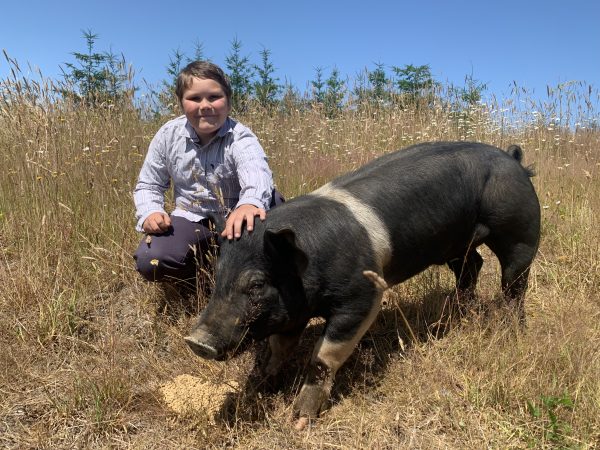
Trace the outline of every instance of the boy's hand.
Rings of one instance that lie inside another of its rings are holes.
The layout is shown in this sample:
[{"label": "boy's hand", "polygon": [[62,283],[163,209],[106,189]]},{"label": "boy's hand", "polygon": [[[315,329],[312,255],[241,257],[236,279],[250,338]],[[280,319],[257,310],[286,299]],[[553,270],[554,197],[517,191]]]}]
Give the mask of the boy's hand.
[{"label": "boy's hand", "polygon": [[145,220],[142,227],[145,232],[149,234],[160,234],[168,231],[171,225],[171,220],[168,214],[161,212],[156,212],[149,215]]},{"label": "boy's hand", "polygon": [[234,237],[238,239],[241,235],[243,223],[246,222],[246,226],[249,232],[253,230],[254,220],[254,216],[259,216],[262,221],[266,218],[266,211],[253,205],[245,204],[240,206],[233,211],[231,213],[227,219],[225,228],[221,234],[222,237],[226,237],[231,241]]}]

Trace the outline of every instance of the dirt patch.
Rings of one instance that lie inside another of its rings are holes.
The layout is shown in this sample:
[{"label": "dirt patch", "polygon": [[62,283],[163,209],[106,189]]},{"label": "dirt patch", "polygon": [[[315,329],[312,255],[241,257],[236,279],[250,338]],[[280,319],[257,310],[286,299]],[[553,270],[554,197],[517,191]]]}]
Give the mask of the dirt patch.
[{"label": "dirt patch", "polygon": [[214,383],[206,381],[188,374],[183,374],[160,387],[160,391],[167,406],[177,414],[184,414],[197,413],[206,414],[209,420],[213,421],[216,415],[220,412],[228,397],[238,391],[238,384],[234,381],[226,383]]}]

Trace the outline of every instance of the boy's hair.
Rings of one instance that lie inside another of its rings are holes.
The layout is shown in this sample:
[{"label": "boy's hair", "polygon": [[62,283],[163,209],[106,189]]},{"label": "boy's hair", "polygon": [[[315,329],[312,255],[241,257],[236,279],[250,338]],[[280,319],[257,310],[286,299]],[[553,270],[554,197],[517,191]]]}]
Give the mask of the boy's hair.
[{"label": "boy's hair", "polygon": [[185,90],[191,86],[193,78],[206,79],[210,79],[216,81],[222,88],[228,101],[228,104],[231,105],[232,90],[228,78],[220,67],[208,61],[197,60],[190,63],[180,71],[176,80],[176,88],[175,92],[180,104],[181,104]]}]

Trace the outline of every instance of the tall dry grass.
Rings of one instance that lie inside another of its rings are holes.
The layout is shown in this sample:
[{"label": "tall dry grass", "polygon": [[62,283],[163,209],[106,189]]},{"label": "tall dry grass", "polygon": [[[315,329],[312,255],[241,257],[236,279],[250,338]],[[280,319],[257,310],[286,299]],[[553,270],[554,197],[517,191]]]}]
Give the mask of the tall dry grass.
[{"label": "tall dry grass", "polygon": [[[288,197],[305,194],[340,173],[355,168],[382,153],[417,142],[433,140],[478,140],[504,147],[518,142],[538,175],[533,179],[544,210],[541,248],[532,270],[526,305],[528,328],[521,332],[499,312],[474,311],[459,322],[448,317],[447,300],[454,286],[446,268],[433,268],[392,290],[380,317],[338,375],[332,406],[314,426],[301,433],[291,431],[290,408],[319,325],[308,328],[300,350],[285,370],[281,390],[255,399],[238,398],[226,417],[212,425],[203,414],[175,415],[164,406],[158,387],[184,372],[208,381],[238,380],[242,385],[252,361],[248,353],[226,364],[195,359],[182,340],[204,298],[190,308],[155,286],[142,282],[134,271],[131,255],[140,237],[135,232],[131,194],[147,145],[161,121],[143,121],[136,110],[123,104],[83,109],[54,97],[51,79],[26,80],[15,66],[13,76],[1,82],[0,143],[3,165],[0,181],[0,446],[8,448],[214,448],[595,448],[600,440],[600,279],[598,210],[600,205],[600,132],[598,128],[597,93],[572,84],[551,91],[543,102],[535,102],[517,88],[511,98],[459,110],[443,102],[428,108],[366,108],[346,111],[336,119],[326,119],[317,111],[289,111],[285,114],[253,109],[239,118],[256,132],[270,157],[279,189]],[[492,304],[499,291],[498,264],[491,253],[483,251],[486,260],[478,288],[483,303]]]}]

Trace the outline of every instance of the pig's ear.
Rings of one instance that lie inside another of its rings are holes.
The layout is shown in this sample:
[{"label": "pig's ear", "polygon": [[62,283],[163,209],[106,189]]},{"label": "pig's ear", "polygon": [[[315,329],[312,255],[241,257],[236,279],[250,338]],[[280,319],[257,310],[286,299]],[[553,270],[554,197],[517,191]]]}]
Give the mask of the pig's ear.
[{"label": "pig's ear", "polygon": [[208,212],[207,215],[209,220],[214,226],[214,230],[216,235],[215,237],[219,245],[223,243],[223,238],[219,235],[225,228],[225,220],[223,216],[217,213],[212,212]]},{"label": "pig's ear", "polygon": [[264,250],[267,257],[271,262],[274,270],[285,274],[301,276],[304,272],[308,264],[308,258],[304,252],[296,245],[295,233],[290,229],[284,229],[277,231],[266,230],[264,236]]}]

